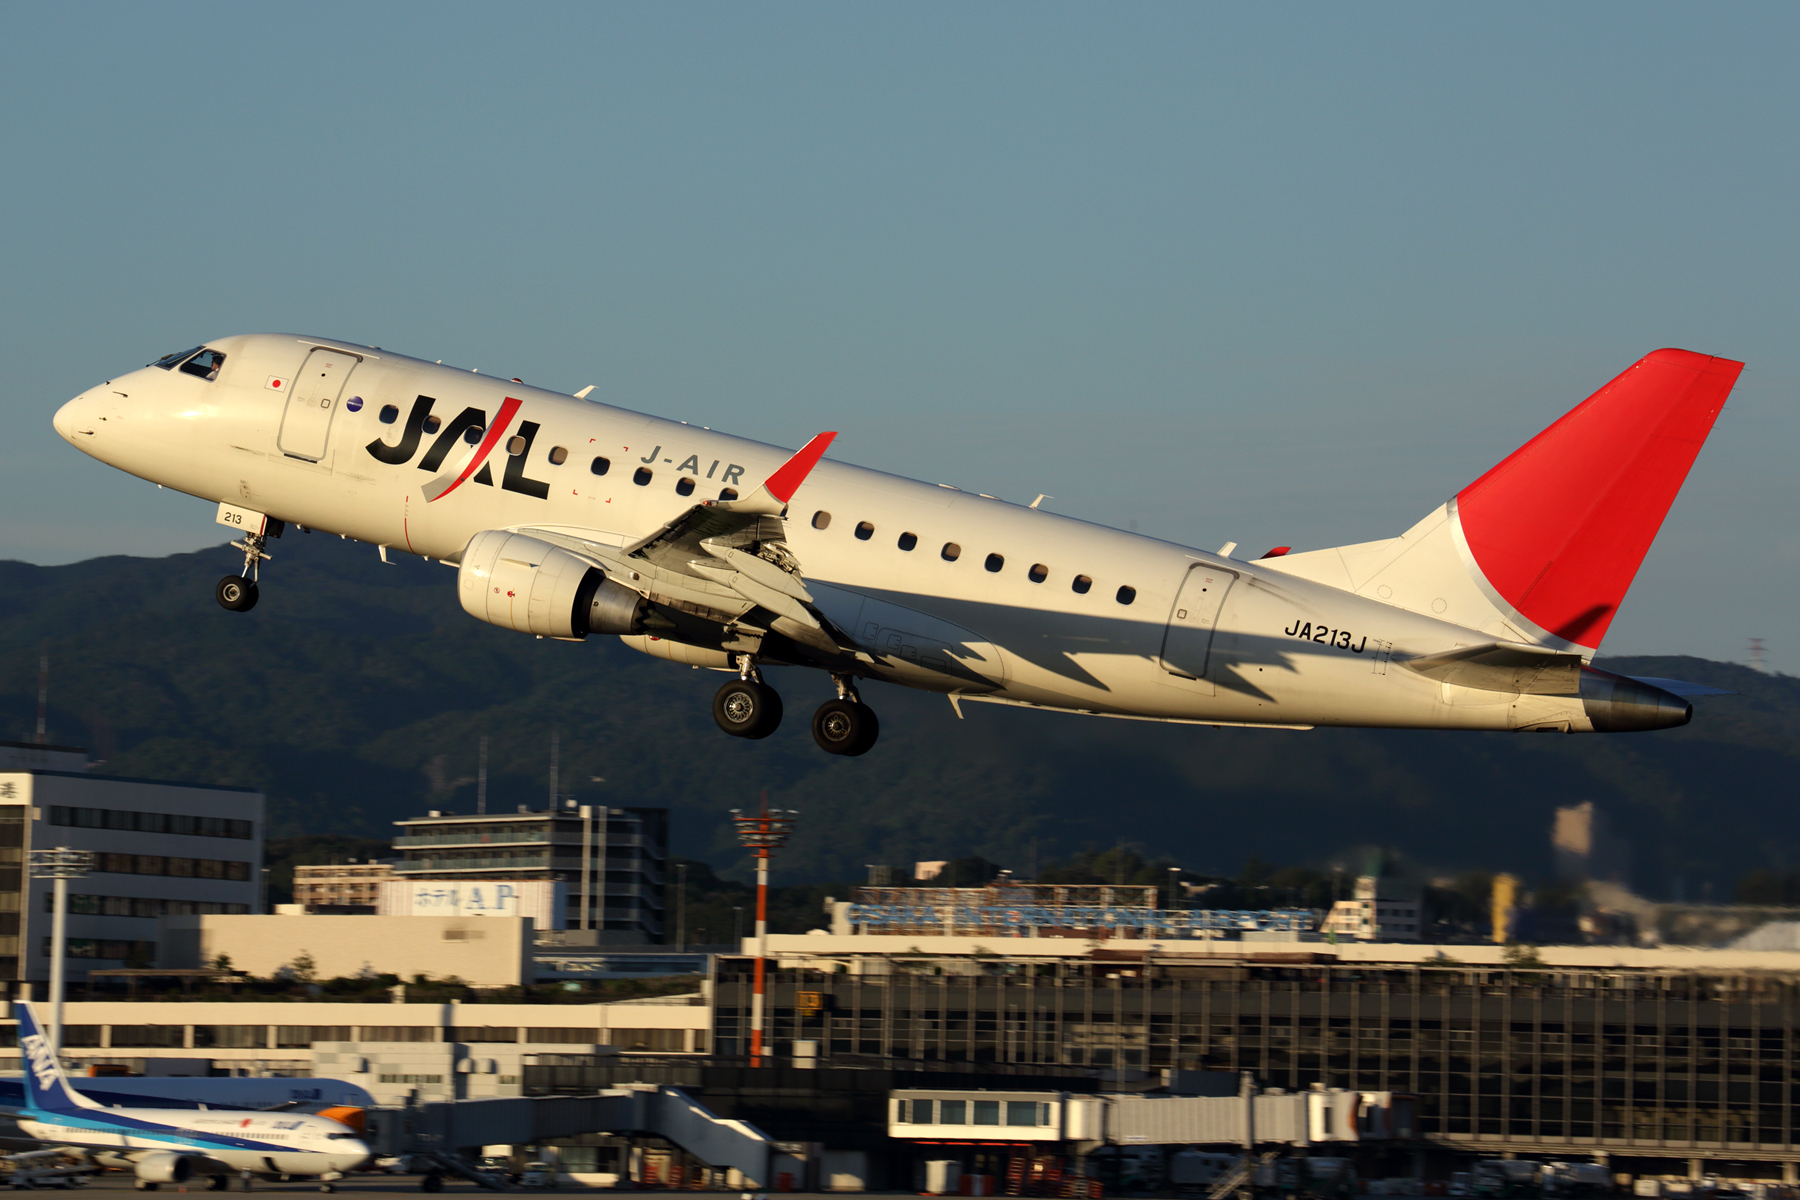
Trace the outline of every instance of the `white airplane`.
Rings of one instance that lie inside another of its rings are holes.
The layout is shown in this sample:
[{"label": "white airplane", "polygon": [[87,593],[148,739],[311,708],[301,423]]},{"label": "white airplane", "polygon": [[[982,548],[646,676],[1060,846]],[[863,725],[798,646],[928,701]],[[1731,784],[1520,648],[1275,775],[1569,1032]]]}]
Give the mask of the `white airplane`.
[{"label": "white airplane", "polygon": [[254,1174],[320,1177],[320,1191],[335,1191],[334,1182],[372,1159],[371,1150],[349,1126],[328,1116],[315,1114],[105,1107],[71,1087],[28,1002],[15,1002],[25,1085],[25,1104],[16,1122],[27,1136],[52,1144],[80,1148],[101,1165],[132,1168],[138,1190],[156,1190],[162,1183],[183,1183],[196,1174],[210,1175],[210,1190],[225,1190],[231,1172],[244,1176],[246,1189]]},{"label": "white airplane", "polygon": [[883,680],[966,700],[1191,724],[1308,728],[1321,725],[1583,732],[1659,729],[1688,722],[1690,685],[1624,678],[1589,665],[1743,364],[1675,349],[1652,352],[1399,537],[1297,554],[1278,547],[1253,562],[1117,530],[960,490],[821,459],[834,434],[821,433],[797,453],[700,428],[540,389],[333,339],[273,334],[224,337],[89,389],[55,414],[55,429],[88,456],[219,505],[217,520],[243,533],[244,570],[218,583],[218,603],[241,612],[254,606],[267,543],[291,524],[439,560],[458,569],[460,602],[478,620],[564,641],[604,633],[657,658],[731,673],[713,701],[716,722],[733,736],[765,738],[781,720],[781,700],[762,675],[769,664],[818,668],[836,685],[813,718],[814,739],[829,753],[857,755],[874,745],[879,723],[857,693],[860,680]]}]

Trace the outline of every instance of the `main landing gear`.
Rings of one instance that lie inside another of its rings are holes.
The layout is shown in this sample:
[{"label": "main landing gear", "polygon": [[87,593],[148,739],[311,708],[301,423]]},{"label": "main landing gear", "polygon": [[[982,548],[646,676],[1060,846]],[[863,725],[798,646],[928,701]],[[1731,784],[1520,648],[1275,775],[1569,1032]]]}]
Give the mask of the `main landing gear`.
[{"label": "main landing gear", "polygon": [[[724,684],[715,695],[713,713],[717,725],[729,735],[751,739],[766,738],[777,729],[784,713],[780,696],[764,680],[750,655],[738,656],[739,677]],[[811,721],[814,740],[827,753],[850,757],[862,755],[872,748],[879,735],[879,722],[873,710],[862,702],[848,676],[833,676],[839,696],[820,706]]]},{"label": "main landing gear", "polygon": [[873,747],[879,735],[879,722],[874,710],[862,702],[854,687],[845,676],[833,676],[840,697],[828,701],[816,710],[812,723],[813,737],[818,746],[828,753],[851,757],[862,755]]},{"label": "main landing gear", "polygon": [[245,551],[245,564],[241,575],[227,575],[218,582],[215,589],[216,601],[225,609],[236,612],[247,612],[255,606],[259,597],[258,583],[259,562],[273,558],[264,551],[266,538],[264,534],[246,533],[243,541],[231,543],[233,547]]},{"label": "main landing gear", "polygon": [[739,678],[725,684],[716,693],[713,705],[714,718],[720,729],[732,736],[754,739],[766,738],[776,730],[783,716],[782,702],[778,693],[762,681],[760,672],[749,655],[738,655]]}]

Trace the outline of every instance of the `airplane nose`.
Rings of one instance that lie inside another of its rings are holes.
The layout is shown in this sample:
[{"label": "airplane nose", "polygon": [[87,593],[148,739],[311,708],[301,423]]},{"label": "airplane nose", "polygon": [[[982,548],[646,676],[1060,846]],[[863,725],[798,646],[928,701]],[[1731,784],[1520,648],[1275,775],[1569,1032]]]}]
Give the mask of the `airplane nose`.
[{"label": "airplane nose", "polygon": [[58,434],[72,443],[81,432],[91,432],[92,424],[90,410],[92,406],[89,396],[85,393],[69,401],[59,408],[53,418],[53,426]]}]

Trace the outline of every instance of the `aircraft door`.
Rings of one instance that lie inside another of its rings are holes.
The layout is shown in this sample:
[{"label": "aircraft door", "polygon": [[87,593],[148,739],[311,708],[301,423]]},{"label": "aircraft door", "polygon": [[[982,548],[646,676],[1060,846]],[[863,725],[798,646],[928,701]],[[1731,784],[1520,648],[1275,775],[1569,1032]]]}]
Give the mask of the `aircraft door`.
[{"label": "aircraft door", "polygon": [[287,456],[315,462],[325,457],[330,429],[344,385],[359,360],[356,356],[341,351],[318,348],[311,352],[299,373],[294,377],[292,389],[288,395],[278,438],[278,448]]},{"label": "aircraft door", "polygon": [[1210,651],[1219,614],[1226,595],[1237,578],[1236,573],[1202,564],[1194,564],[1190,568],[1178,592],[1167,627],[1160,661],[1163,669],[1172,675],[1195,681],[1206,681]]}]

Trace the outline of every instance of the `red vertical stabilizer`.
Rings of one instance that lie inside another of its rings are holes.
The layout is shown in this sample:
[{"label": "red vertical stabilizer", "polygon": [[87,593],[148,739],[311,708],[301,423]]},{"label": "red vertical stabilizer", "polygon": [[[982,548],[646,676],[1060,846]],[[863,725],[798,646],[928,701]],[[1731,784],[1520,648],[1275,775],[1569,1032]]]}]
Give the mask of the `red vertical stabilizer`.
[{"label": "red vertical stabilizer", "polygon": [[1651,352],[1457,495],[1454,506],[1466,544],[1489,585],[1521,614],[1544,631],[1578,645],[1597,649],[1744,364],[1674,348]]}]

